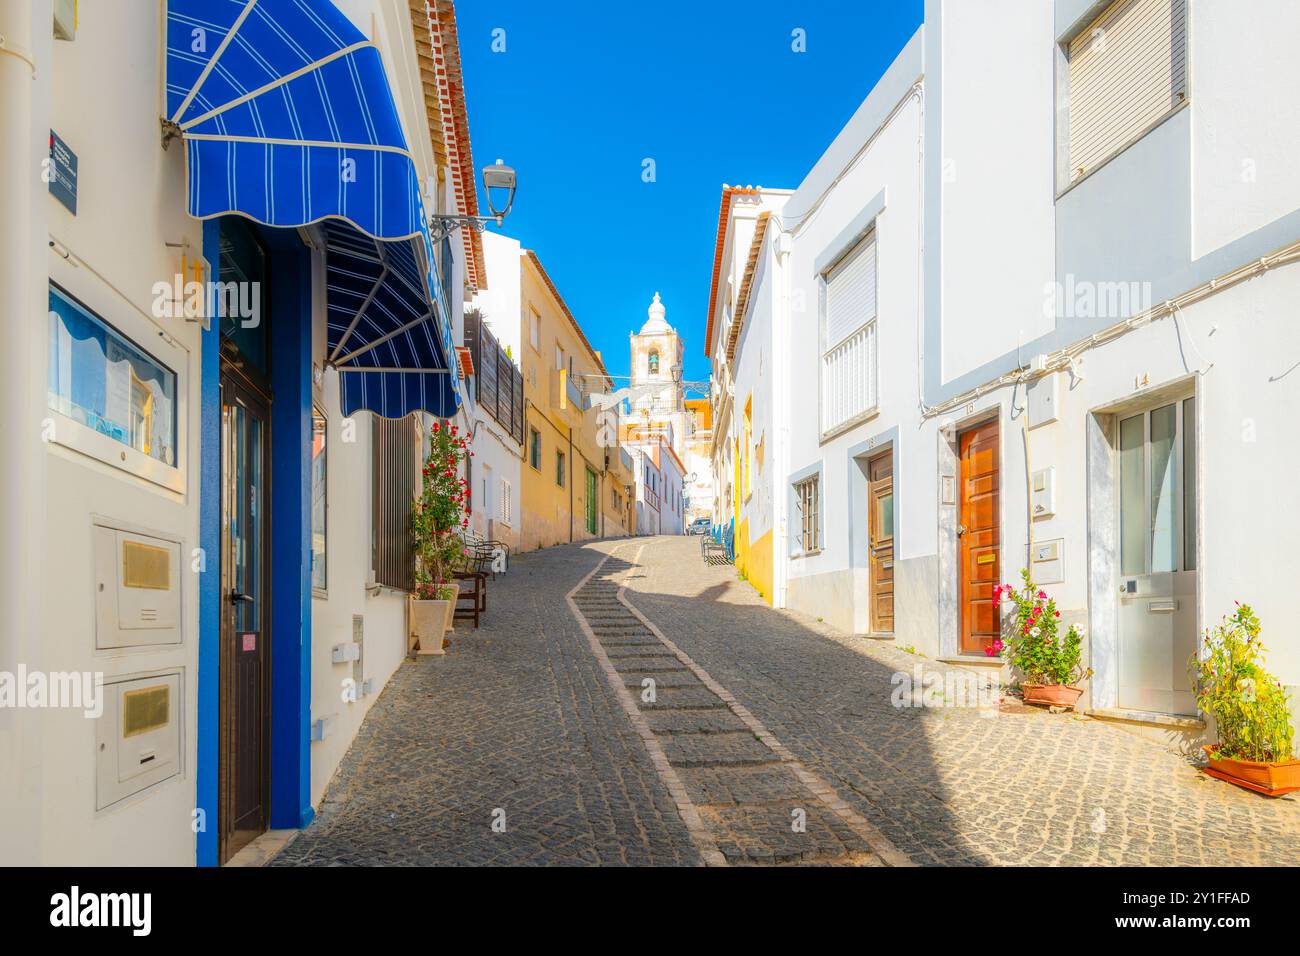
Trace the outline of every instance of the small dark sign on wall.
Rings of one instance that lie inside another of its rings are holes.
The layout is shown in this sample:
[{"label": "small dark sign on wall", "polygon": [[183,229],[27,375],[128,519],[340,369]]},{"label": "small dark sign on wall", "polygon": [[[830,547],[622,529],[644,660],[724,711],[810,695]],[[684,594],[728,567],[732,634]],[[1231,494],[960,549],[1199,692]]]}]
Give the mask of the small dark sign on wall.
[{"label": "small dark sign on wall", "polygon": [[49,191],[57,199],[73,214],[76,215],[78,176],[78,157],[56,133],[51,129],[50,138]]}]

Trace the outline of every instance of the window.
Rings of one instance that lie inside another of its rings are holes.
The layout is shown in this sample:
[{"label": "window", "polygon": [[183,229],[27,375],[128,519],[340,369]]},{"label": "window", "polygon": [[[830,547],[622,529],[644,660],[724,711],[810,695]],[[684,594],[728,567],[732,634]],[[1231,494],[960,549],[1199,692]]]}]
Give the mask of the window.
[{"label": "window", "polygon": [[226,216],[220,220],[219,253],[219,278],[222,284],[221,300],[218,304],[222,342],[236,347],[241,358],[265,378],[269,373],[269,323],[263,320],[269,313],[268,305],[269,273],[267,252],[250,223],[235,216]]},{"label": "window", "polygon": [[1121,420],[1119,424],[1120,574],[1137,575],[1196,569],[1195,471],[1194,398],[1187,398]]},{"label": "window", "polygon": [[501,484],[501,520],[504,524],[511,525],[512,521],[512,487],[509,481],[502,479]]},{"label": "window", "polygon": [[819,476],[814,475],[795,484],[796,503],[800,516],[800,543],[803,553],[810,554],[819,551],[821,546],[819,520]]},{"label": "window", "polygon": [[326,523],[327,519],[327,480],[326,445],[327,419],[319,407],[313,406],[312,421],[312,483],[311,573],[312,589],[325,592],[327,585],[326,549],[327,537]]},{"label": "window", "polygon": [[530,428],[529,433],[529,459],[531,467],[539,471],[541,470],[541,456],[542,454],[540,433],[536,429]]},{"label": "window", "polygon": [[650,375],[655,375],[659,374],[660,360],[658,349],[652,349],[649,354],[648,359],[648,371]]},{"label": "window", "polygon": [[566,355],[565,350],[557,343],[555,347],[555,369],[562,370],[567,368]]},{"label": "window", "polygon": [[49,356],[47,402],[50,409],[170,467],[177,466],[177,375],[52,283],[49,289]]},{"label": "window", "polygon": [[823,275],[822,290],[822,432],[827,432],[866,414],[877,405],[876,330],[877,306],[877,259],[875,234],[873,230]]},{"label": "window", "polygon": [[1068,153],[1070,183],[1086,175],[1143,134],[1186,99],[1186,0],[1116,0],[1068,43],[1067,56],[1069,106]]},{"label": "window", "polygon": [[414,589],[411,531],[411,507],[418,490],[418,477],[421,471],[424,442],[416,415],[396,420],[373,417],[372,481],[373,495],[372,559],[376,582],[395,588],[409,591]]},{"label": "window", "polygon": [[565,484],[565,454],[557,450],[556,455],[556,484],[562,488]]},{"label": "window", "polygon": [[540,318],[538,312],[534,309],[530,307],[529,318],[530,342],[531,347],[535,350],[540,350]]}]

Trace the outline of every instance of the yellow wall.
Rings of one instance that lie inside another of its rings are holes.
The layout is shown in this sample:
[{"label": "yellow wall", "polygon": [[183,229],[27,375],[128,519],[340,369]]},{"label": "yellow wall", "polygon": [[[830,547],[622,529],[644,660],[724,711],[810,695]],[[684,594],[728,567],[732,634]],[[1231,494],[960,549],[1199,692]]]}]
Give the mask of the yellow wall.
[{"label": "yellow wall", "polygon": [[749,535],[749,522],[747,518],[737,523],[735,535],[735,565],[737,569],[764,599],[771,606],[773,598],[773,536],[770,530],[763,535],[756,541],[751,542]]},{"label": "yellow wall", "polygon": [[[596,409],[582,410],[567,398],[557,365],[556,345],[563,349],[566,378],[571,364],[574,383],[581,384],[583,376],[604,375],[604,368],[583,339],[565,307],[530,254],[521,257],[521,367],[524,376],[525,416],[525,443],[520,482],[521,551],[599,537],[624,535],[628,529],[617,518],[610,491],[616,479],[604,469],[605,449],[597,443]],[[587,531],[587,467],[597,475],[597,534]],[[541,440],[540,468],[532,467],[530,453],[531,432],[535,429]],[[557,483],[556,451],[564,453],[565,485]],[[538,342],[533,345],[529,317],[534,310],[539,317]],[[588,390],[608,387],[588,378]]]}]

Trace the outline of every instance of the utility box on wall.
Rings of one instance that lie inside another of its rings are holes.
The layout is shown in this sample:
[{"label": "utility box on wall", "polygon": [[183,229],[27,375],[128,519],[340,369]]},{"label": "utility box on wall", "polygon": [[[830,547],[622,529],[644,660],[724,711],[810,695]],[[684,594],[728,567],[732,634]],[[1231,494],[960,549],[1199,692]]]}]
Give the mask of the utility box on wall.
[{"label": "utility box on wall", "polygon": [[180,622],[180,544],[176,541],[117,528],[97,520],[93,527],[95,610],[95,646],[98,650],[150,645],[176,644],[182,641]]},{"label": "utility box on wall", "polygon": [[1053,516],[1056,510],[1055,491],[1055,468],[1050,466],[1033,472],[1031,498],[1034,519]]},{"label": "utility box on wall", "polygon": [[103,712],[96,724],[96,809],[102,809],[181,772],[181,735],[180,729],[181,674],[174,672],[156,676],[131,678],[103,685]]},{"label": "utility box on wall", "polygon": [[1033,428],[1058,421],[1060,416],[1057,409],[1058,403],[1059,374],[1049,373],[1029,382],[1026,391],[1028,405],[1029,427]]}]

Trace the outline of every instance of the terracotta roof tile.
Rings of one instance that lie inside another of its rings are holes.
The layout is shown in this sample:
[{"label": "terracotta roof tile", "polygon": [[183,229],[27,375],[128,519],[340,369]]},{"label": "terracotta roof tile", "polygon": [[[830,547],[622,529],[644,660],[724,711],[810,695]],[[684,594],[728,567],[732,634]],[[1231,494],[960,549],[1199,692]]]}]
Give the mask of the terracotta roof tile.
[{"label": "terracotta roof tile", "polygon": [[732,200],[735,195],[758,195],[761,190],[755,187],[728,186],[724,184],[720,205],[711,286],[709,300],[704,349],[706,357],[711,356],[713,326],[723,258],[728,221]]}]

